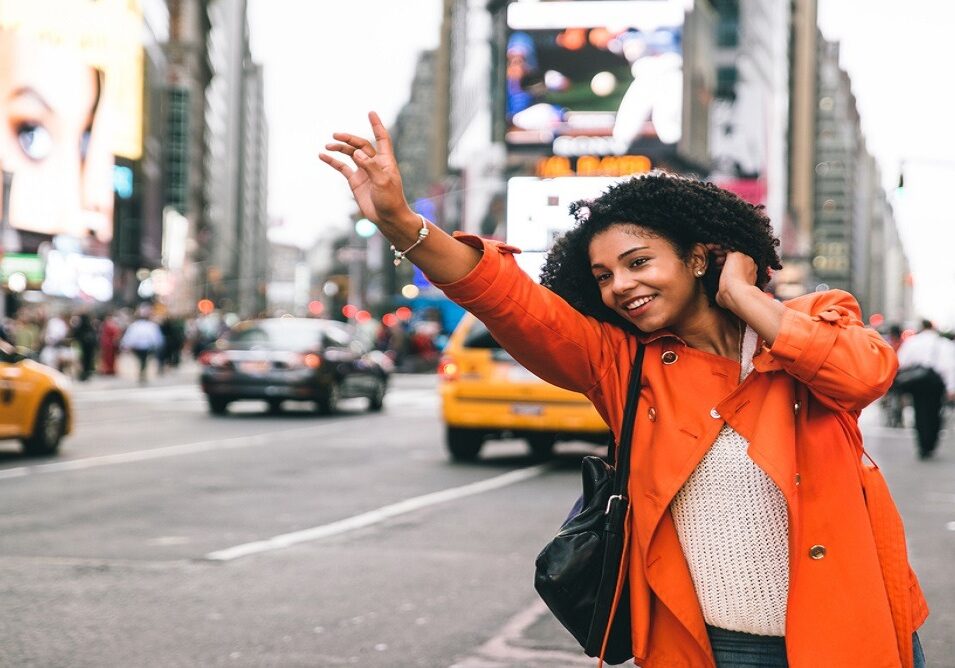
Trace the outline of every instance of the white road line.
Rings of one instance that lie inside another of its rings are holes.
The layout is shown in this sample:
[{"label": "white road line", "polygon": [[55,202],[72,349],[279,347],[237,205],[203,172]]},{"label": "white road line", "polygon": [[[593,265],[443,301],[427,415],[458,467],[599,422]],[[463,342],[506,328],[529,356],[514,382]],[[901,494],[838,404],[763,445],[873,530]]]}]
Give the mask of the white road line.
[{"label": "white road line", "polygon": [[505,474],[473,483],[411,498],[364,513],[327,524],[299,531],[278,535],[268,539],[247,543],[209,553],[203,558],[213,561],[228,561],[251,555],[285,548],[301,543],[329,537],[373,525],[394,517],[424,508],[501,488],[539,476],[551,467],[546,464],[515,470]]},{"label": "white road line", "polygon": [[594,659],[587,658],[582,652],[571,652],[554,649],[543,649],[521,646],[520,642],[528,630],[543,617],[550,613],[543,601],[536,601],[527,608],[514,615],[497,634],[475,650],[472,655],[453,664],[450,668],[482,668],[491,666],[503,668],[507,666],[530,665],[594,666]]},{"label": "white road line", "polygon": [[0,470],[0,479],[22,477],[28,475],[79,470],[103,466],[122,464],[203,452],[273,444],[283,437],[324,431],[327,427],[340,426],[349,430],[354,427],[347,421],[339,421],[335,423],[327,423],[300,428],[227,439],[214,439],[137,451],[90,457],[66,461],[24,466]]}]

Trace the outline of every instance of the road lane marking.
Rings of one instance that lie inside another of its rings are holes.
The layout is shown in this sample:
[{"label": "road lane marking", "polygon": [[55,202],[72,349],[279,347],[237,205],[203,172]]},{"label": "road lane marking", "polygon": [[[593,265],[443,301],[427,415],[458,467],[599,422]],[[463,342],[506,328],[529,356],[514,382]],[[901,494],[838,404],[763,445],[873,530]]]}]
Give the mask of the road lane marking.
[{"label": "road lane marking", "polygon": [[327,524],[235,546],[206,554],[204,559],[212,561],[228,561],[255,554],[282,549],[302,543],[322,539],[380,523],[391,518],[428,507],[501,488],[539,476],[551,468],[549,464],[542,464],[516,470],[484,480],[411,498]]},{"label": "road lane marking", "polygon": [[353,428],[349,420],[339,420],[335,422],[281,431],[274,431],[256,435],[236,437],[229,439],[214,439],[137,451],[90,457],[65,461],[24,466],[0,470],[0,479],[14,478],[37,474],[82,470],[96,467],[144,461],[168,457],[212,451],[273,444],[281,437],[313,433],[321,433],[329,427],[343,427],[348,430]]},{"label": "road lane marking", "polygon": [[946,528],[950,531],[955,531],[955,521],[951,522],[947,522]]},{"label": "road lane marking", "polygon": [[497,634],[475,650],[472,655],[454,663],[450,668],[485,668],[490,666],[499,667],[522,665],[592,666],[595,661],[584,656],[582,652],[572,652],[555,649],[544,649],[522,646],[520,642],[531,627],[550,612],[542,600],[536,602],[513,616]]}]

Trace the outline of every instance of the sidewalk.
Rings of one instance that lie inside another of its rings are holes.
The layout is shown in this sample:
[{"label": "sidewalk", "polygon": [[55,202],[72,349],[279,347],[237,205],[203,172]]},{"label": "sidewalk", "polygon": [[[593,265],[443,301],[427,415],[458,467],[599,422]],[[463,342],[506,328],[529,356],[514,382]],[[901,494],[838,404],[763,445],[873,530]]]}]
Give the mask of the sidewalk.
[{"label": "sidewalk", "polygon": [[136,388],[147,386],[167,386],[194,383],[198,383],[200,368],[199,364],[190,357],[184,356],[178,368],[167,368],[163,374],[157,374],[157,365],[155,359],[151,359],[149,363],[146,384],[141,384],[138,379],[139,369],[138,360],[131,353],[124,353],[119,356],[117,363],[117,374],[113,376],[106,376],[99,374],[94,374],[90,379],[83,381],[73,378],[73,393],[80,394],[89,390],[119,389]]}]

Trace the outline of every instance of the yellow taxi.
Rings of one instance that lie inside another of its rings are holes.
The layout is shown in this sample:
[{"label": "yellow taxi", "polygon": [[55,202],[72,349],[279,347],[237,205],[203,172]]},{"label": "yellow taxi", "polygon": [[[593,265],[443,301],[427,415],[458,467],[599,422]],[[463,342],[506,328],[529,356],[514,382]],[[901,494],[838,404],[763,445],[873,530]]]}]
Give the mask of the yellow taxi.
[{"label": "yellow taxi", "polygon": [[584,395],[554,386],[542,380],[523,367],[498,345],[484,325],[471,314],[466,314],[450,337],[439,365],[439,386],[447,447],[453,461],[468,461],[476,459],[486,439],[519,438],[527,441],[533,455],[539,458],[548,458],[558,440],[580,440],[603,444],[609,441],[609,429],[588,399]]},{"label": "yellow taxi", "polygon": [[30,456],[51,455],[56,453],[64,436],[71,432],[72,424],[72,406],[68,378],[57,371],[26,358],[5,341],[0,340],[0,439],[21,439],[23,453]]}]

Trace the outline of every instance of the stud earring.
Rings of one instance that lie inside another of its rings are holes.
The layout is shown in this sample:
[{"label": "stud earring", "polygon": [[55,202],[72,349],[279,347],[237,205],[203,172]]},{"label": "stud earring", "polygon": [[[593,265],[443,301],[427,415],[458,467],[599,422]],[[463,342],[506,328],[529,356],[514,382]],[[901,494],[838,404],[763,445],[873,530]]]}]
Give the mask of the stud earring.
[{"label": "stud earring", "polygon": [[700,269],[695,272],[696,277],[701,277],[703,276],[705,272],[703,272],[705,271]]}]

